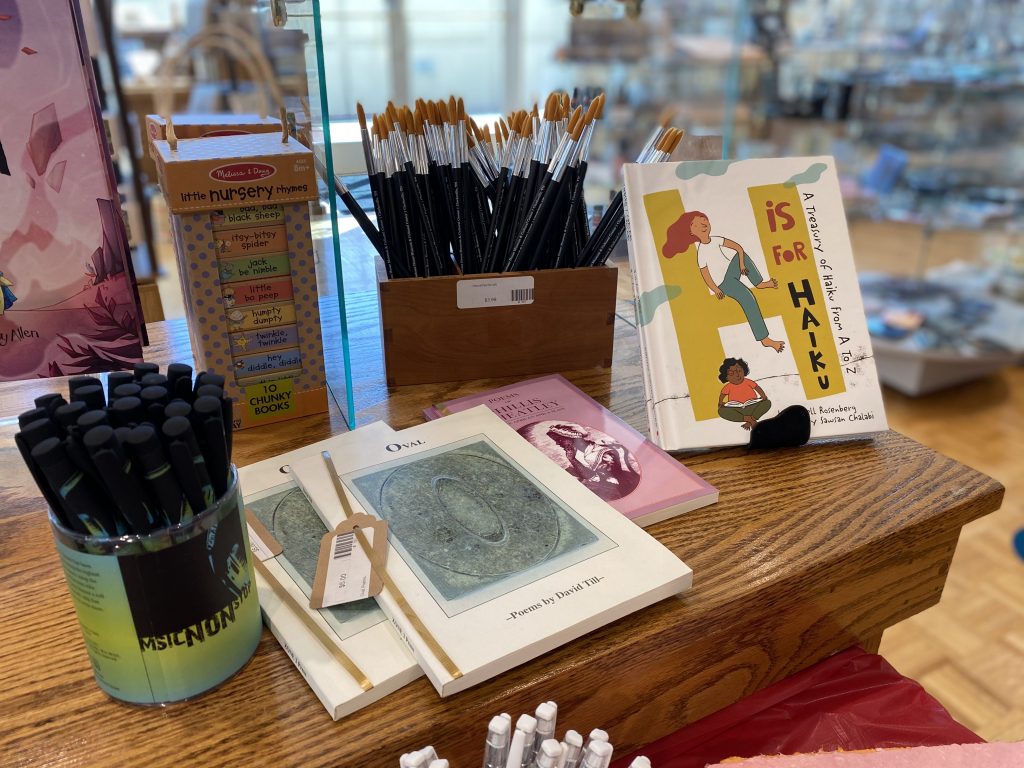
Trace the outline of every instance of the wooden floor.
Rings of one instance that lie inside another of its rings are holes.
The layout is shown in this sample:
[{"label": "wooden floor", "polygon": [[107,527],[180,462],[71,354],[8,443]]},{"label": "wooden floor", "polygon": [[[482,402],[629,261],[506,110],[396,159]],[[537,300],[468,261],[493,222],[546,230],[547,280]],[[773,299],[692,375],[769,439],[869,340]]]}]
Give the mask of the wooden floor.
[{"label": "wooden floor", "polygon": [[[890,427],[995,478],[1007,487],[1003,509],[964,528],[941,604],[885,632],[879,651],[902,673],[921,682],[961,722],[988,740],[1024,740],[1024,563],[1013,551],[1012,536],[1024,526],[1024,370],[1017,368],[993,378],[923,398],[912,399],[887,389],[885,395]],[[982,240],[974,233],[955,233],[927,242],[914,226],[861,222],[850,227],[858,269],[914,275],[923,260],[930,266],[956,260],[978,258]],[[163,261],[167,271],[159,283],[167,317],[180,316],[183,310],[172,258]]]}]

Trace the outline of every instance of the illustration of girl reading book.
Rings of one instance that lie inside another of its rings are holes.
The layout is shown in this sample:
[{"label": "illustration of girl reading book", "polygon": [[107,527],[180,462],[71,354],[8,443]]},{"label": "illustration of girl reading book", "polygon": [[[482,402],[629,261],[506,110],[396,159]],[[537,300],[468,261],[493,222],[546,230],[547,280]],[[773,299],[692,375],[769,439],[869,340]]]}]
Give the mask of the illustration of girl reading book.
[{"label": "illustration of girl reading book", "polygon": [[719,380],[725,384],[719,396],[718,411],[721,418],[734,422],[741,422],[744,429],[749,430],[771,409],[771,402],[758,383],[745,377],[749,374],[749,367],[743,358],[725,358],[719,370]]},{"label": "illustration of girl reading book", "polygon": [[764,280],[756,266],[738,243],[725,237],[712,235],[708,217],[700,211],[692,211],[684,214],[668,228],[666,242],[661,253],[666,259],[683,253],[693,244],[697,244],[697,263],[702,277],[709,290],[721,301],[727,295],[740,305],[756,340],[780,353],[786,347],[784,342],[771,339],[756,298],[740,278],[745,275],[757,289],[776,289],[779,283],[774,279]]}]

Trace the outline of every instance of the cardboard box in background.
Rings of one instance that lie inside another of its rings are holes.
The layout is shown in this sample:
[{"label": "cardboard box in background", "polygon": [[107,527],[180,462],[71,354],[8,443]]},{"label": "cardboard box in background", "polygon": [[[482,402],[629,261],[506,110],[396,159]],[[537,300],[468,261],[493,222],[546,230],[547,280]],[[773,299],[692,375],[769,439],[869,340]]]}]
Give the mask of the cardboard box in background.
[{"label": "cardboard box in background", "polygon": [[161,184],[168,207],[196,367],[225,375],[225,390],[235,401],[235,429],[239,429],[327,411],[328,403],[313,246],[309,220],[309,201],[318,197],[312,153],[292,138],[283,143],[280,132],[179,140],[175,151],[165,140],[153,142]]}]

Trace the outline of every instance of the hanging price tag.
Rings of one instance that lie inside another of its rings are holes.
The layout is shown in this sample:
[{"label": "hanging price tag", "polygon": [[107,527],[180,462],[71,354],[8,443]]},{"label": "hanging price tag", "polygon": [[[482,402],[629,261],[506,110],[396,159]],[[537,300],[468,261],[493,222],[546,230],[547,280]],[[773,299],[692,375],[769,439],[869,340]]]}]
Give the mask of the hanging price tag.
[{"label": "hanging price tag", "polygon": [[311,609],[318,609],[355,601],[379,594],[383,587],[381,577],[374,569],[373,562],[385,563],[387,551],[387,522],[365,514],[357,514],[339,524],[334,531],[329,532],[322,538],[316,571],[313,582],[310,603]]}]

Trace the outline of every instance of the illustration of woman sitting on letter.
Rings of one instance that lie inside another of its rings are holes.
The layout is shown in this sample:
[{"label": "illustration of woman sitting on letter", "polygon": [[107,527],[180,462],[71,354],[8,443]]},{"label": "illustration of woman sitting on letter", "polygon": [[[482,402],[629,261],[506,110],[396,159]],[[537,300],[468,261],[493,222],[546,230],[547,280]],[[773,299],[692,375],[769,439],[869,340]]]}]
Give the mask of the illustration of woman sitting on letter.
[{"label": "illustration of woman sitting on letter", "polygon": [[712,235],[708,217],[700,211],[692,211],[684,214],[668,228],[667,239],[662,251],[664,258],[670,258],[684,252],[693,244],[697,244],[697,263],[703,279],[709,290],[721,301],[727,295],[740,305],[756,340],[780,353],[786,347],[784,342],[771,339],[756,299],[751,291],[741,280],[741,276],[746,276],[757,289],[776,289],[779,283],[774,279],[764,280],[756,266],[746,255],[742,247],[734,241],[725,237]]}]

